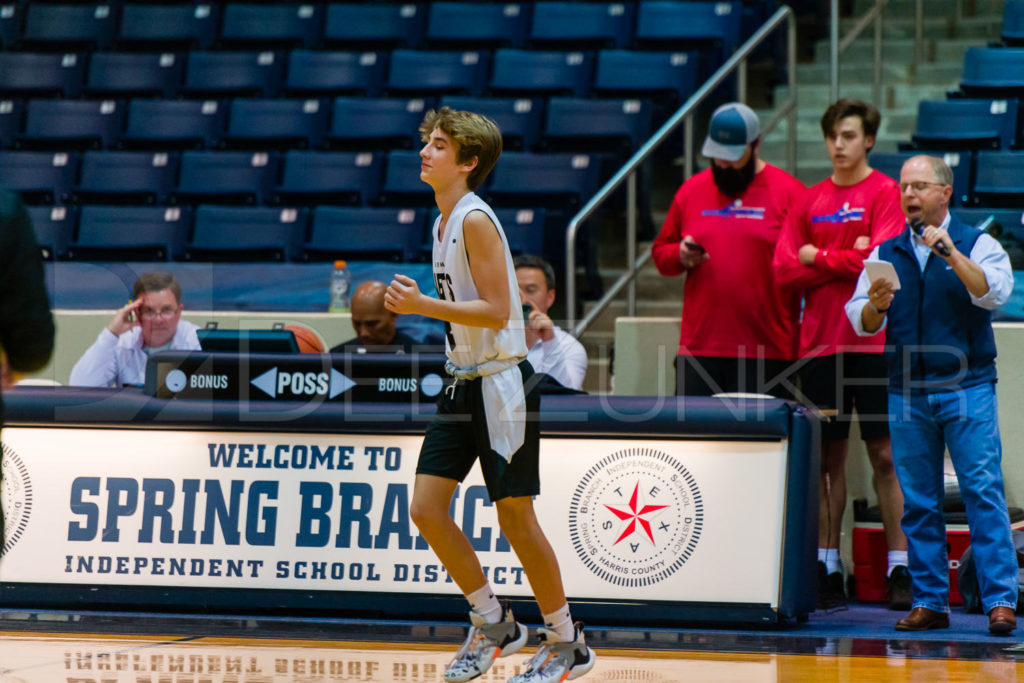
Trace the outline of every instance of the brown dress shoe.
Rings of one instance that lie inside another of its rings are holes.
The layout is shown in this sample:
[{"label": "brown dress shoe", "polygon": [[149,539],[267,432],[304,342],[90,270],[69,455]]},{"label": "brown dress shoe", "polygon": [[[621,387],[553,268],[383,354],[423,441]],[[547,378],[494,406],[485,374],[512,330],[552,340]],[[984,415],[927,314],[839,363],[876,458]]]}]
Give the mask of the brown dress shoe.
[{"label": "brown dress shoe", "polygon": [[989,632],[995,635],[1010,635],[1016,628],[1016,620],[1014,611],[1010,607],[1000,606],[992,609],[989,613]]},{"label": "brown dress shoe", "polygon": [[899,620],[895,625],[895,630],[906,631],[921,631],[933,629],[949,628],[949,616],[947,613],[928,609],[923,607],[916,607],[905,617]]}]

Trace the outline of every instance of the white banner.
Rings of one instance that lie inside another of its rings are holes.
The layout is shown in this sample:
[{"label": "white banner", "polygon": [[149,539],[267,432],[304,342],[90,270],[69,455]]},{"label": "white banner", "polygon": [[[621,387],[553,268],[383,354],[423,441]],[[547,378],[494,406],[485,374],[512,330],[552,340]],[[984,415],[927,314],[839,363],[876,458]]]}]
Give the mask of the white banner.
[{"label": "white banner", "polygon": [[[408,511],[421,437],[149,430],[10,428],[4,429],[3,500],[7,523],[0,582],[285,589],[452,594],[459,592],[410,520]],[[541,443],[541,493],[536,503],[539,518],[557,554],[570,598],[778,604],[786,442],[752,442],[550,438]],[[497,526],[496,514],[476,467],[452,500],[452,513],[477,550],[489,580],[503,596],[527,596],[532,593],[517,559]]]}]

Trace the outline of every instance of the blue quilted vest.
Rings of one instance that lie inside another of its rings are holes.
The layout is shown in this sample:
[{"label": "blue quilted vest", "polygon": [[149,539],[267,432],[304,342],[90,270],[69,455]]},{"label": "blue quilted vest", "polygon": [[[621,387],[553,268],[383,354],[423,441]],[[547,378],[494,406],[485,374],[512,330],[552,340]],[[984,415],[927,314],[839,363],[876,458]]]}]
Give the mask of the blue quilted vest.
[{"label": "blue quilted vest", "polygon": [[[991,312],[973,304],[965,285],[940,256],[930,254],[923,274],[912,245],[910,228],[879,246],[879,258],[894,263],[902,288],[896,292],[887,319],[885,352],[889,369],[889,392],[896,393],[906,388],[927,392],[946,391],[996,380],[996,348],[991,323]],[[969,255],[976,241],[982,233],[951,216],[948,232],[960,253]]]}]

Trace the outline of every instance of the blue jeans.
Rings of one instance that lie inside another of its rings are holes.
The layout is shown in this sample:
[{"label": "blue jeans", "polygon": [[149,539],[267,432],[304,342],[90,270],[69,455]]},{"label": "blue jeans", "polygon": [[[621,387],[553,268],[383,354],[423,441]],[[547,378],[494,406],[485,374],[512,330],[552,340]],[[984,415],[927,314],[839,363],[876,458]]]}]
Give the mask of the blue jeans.
[{"label": "blue jeans", "polygon": [[994,383],[986,383],[959,390],[935,393],[906,390],[889,394],[890,430],[894,463],[904,496],[902,527],[908,540],[909,566],[913,587],[913,606],[948,612],[948,572],[947,539],[942,513],[944,448],[948,447],[957,475],[968,518],[972,550],[978,575],[982,608],[986,613],[996,606],[1016,607],[1018,591],[1018,570],[1005,497],[1001,465],[1001,448]]}]

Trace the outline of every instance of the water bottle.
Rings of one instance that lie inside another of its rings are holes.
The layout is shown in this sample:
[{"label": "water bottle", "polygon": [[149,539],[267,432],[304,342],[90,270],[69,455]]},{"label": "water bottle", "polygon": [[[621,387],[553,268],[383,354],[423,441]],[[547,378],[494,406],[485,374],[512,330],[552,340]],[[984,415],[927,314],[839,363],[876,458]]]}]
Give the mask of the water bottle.
[{"label": "water bottle", "polygon": [[346,260],[336,260],[330,282],[330,295],[329,312],[336,313],[346,313],[350,311],[350,302],[349,295],[351,280],[350,274],[347,268]]}]

